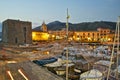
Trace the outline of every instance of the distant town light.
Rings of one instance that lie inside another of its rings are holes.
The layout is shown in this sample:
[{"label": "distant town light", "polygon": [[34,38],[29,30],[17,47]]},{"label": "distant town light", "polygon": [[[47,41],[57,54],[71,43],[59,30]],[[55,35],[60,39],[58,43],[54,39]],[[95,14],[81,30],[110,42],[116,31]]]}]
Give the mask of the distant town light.
[{"label": "distant town light", "polygon": [[92,38],[88,37],[88,41],[92,40],[90,39]]},{"label": "distant town light", "polygon": [[53,39],[55,36],[56,35],[52,35]]},{"label": "distant town light", "polygon": [[49,51],[47,51],[46,54],[49,55]]},{"label": "distant town light", "polygon": [[109,41],[112,39],[108,38],[108,42]]},{"label": "distant town light", "polygon": [[78,40],[80,40],[80,38],[75,38]]}]

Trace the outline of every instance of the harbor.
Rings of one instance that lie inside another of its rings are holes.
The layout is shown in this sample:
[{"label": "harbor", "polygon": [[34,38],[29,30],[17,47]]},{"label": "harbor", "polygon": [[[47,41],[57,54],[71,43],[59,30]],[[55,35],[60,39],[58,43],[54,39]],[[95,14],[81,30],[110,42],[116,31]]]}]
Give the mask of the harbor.
[{"label": "harbor", "polygon": [[[76,42],[72,42],[68,43],[64,42],[60,43],[61,42],[50,42],[46,44],[34,45],[21,47],[12,46],[10,47],[7,46],[5,47],[1,50],[4,56],[1,57],[2,60],[0,60],[1,64],[1,68],[4,73],[1,73],[1,78],[5,78],[1,80],[8,80],[11,78],[7,75],[6,71],[8,70],[12,72],[13,72],[13,77],[16,78],[17,76],[20,77],[20,79],[18,77],[18,80],[21,80],[21,79],[21,75],[15,72],[16,77],[14,77],[14,68],[15,68],[18,70],[19,68],[23,70],[26,75],[29,79],[29,80],[33,80],[33,78],[36,80],[43,80],[41,76],[40,79],[38,76],[42,74],[44,73],[47,76],[48,73],[49,74],[53,76],[53,80],[65,80],[66,74],[66,52],[68,49],[68,76],[69,80],[83,80],[86,78],[90,78],[93,80],[105,80],[105,79],[107,76],[108,68],[109,70],[110,59],[111,51],[112,53],[111,45],[93,44],[81,43],[83,44]],[[111,72],[113,79],[116,73],[116,52],[114,52],[113,62],[112,65],[112,70],[111,68],[112,74]],[[43,70],[48,70],[45,73],[43,72],[38,74],[38,73],[40,71],[35,69],[39,69],[39,68]],[[33,68],[29,66],[35,66],[38,68]],[[59,77],[55,79],[54,76]],[[31,69],[33,70],[29,70],[29,68]],[[25,80],[23,78],[22,80]],[[22,49],[24,48],[25,50]],[[12,67],[13,65],[14,67]],[[35,71],[39,71],[37,72]],[[120,62],[120,59],[119,60]],[[119,64],[120,66],[120,63]],[[30,71],[32,72],[29,72]]]},{"label": "harbor", "polygon": [[[5,0],[0,2],[1,13],[0,24],[0,80],[120,80],[120,19],[119,0],[96,0],[92,1],[80,0],[58,0],[60,1],[52,0],[18,0],[20,1],[12,0]],[[119,19],[116,21],[116,17]]]}]

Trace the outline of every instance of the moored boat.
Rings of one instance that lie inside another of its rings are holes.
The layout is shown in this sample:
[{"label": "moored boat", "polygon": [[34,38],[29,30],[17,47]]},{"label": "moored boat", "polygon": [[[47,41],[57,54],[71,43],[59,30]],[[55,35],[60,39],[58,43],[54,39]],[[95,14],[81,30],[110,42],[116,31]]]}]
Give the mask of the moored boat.
[{"label": "moored boat", "polygon": [[33,62],[41,66],[44,66],[45,64],[52,63],[58,60],[56,59],[58,58],[52,57],[50,58],[39,60],[34,60]]},{"label": "moored boat", "polygon": [[91,70],[90,70],[81,74],[80,76],[80,80],[102,80],[103,79],[103,75],[102,74],[99,70],[93,69]]}]

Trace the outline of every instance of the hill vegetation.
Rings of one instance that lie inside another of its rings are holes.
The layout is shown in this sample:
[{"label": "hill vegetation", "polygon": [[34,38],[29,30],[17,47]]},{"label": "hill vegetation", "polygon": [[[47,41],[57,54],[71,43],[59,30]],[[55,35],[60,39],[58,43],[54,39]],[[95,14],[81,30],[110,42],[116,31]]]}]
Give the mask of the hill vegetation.
[{"label": "hill vegetation", "polygon": [[[108,28],[112,30],[115,30],[116,24],[115,22],[101,21],[98,21],[94,22],[87,22],[79,23],[75,24],[69,23],[69,30],[74,31],[96,31],[98,27],[99,28]],[[48,30],[62,30],[60,29],[66,28],[66,23],[58,21],[53,21],[55,22],[52,22],[48,24],[47,23]],[[39,27],[34,28],[35,30],[40,29],[41,26],[37,26]]]}]

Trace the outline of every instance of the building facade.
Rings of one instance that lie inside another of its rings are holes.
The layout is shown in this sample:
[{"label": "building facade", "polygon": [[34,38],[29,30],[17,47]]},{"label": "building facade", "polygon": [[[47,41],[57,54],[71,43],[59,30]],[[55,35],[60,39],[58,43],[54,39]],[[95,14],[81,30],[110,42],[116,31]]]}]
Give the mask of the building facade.
[{"label": "building facade", "polygon": [[48,41],[49,39],[49,34],[46,32],[45,32],[38,30],[33,30],[32,33],[32,38],[33,42],[34,42],[38,41],[36,42],[43,41]]},{"label": "building facade", "polygon": [[32,23],[27,21],[23,21],[17,20],[8,19],[6,20],[2,23],[2,41],[3,43],[14,44],[31,44],[32,42]]},{"label": "building facade", "polygon": [[114,36],[115,36],[113,32],[112,34],[110,29],[108,29],[99,28],[95,31],[75,31],[73,37],[73,38],[75,41],[88,42],[113,42],[114,38]]},{"label": "building facade", "polygon": [[[110,29],[107,29],[99,28],[95,31],[68,31],[68,39],[69,41],[73,41],[74,39],[74,41],[85,42],[98,42],[102,43],[107,42],[113,42],[114,38],[114,36],[115,36],[113,32],[112,34]],[[32,37],[33,41],[46,41],[50,40],[48,41],[55,40],[66,40],[67,38],[66,33],[66,29],[61,29],[63,30],[49,31],[46,32],[46,29],[45,31],[41,30],[43,31],[38,30],[40,31],[33,31],[32,33]]]},{"label": "building facade", "polygon": [[101,42],[105,42],[109,40],[110,38],[110,31],[111,33],[110,29],[108,29],[98,28],[97,31],[99,32],[100,36],[100,40]]},{"label": "building facade", "polygon": [[100,37],[100,35],[98,31],[82,31],[78,32],[74,32],[74,34],[73,38],[75,41],[88,42],[98,42]]},{"label": "building facade", "polygon": [[32,30],[32,38],[33,42],[35,42],[38,41],[36,42],[43,41],[48,41],[49,39],[49,35],[47,31],[47,26],[44,21],[42,25],[38,30]]}]

